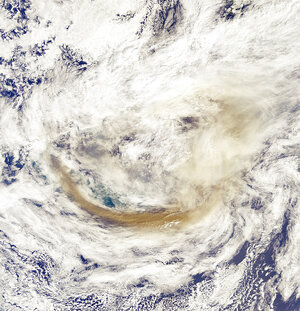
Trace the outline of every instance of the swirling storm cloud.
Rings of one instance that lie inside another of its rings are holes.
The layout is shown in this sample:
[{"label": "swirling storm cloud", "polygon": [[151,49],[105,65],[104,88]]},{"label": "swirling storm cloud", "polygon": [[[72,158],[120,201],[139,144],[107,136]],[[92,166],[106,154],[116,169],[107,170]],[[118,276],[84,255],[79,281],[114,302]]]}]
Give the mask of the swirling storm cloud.
[{"label": "swirling storm cloud", "polygon": [[236,0],[208,1],[172,0],[114,1],[65,1],[9,0],[1,5],[0,102],[1,182],[0,186],[1,280],[0,310],[110,310],[299,310],[299,183],[300,179],[299,146],[299,97],[300,39],[298,34],[300,9],[297,1]]}]

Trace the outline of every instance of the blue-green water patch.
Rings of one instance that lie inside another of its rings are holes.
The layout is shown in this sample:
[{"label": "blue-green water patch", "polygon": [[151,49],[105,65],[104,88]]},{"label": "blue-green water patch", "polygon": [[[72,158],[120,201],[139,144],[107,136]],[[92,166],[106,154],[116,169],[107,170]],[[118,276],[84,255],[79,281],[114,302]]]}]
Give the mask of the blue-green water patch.
[{"label": "blue-green water patch", "polygon": [[103,202],[105,206],[113,208],[115,207],[115,203],[114,205],[113,201],[111,197],[103,197]]}]

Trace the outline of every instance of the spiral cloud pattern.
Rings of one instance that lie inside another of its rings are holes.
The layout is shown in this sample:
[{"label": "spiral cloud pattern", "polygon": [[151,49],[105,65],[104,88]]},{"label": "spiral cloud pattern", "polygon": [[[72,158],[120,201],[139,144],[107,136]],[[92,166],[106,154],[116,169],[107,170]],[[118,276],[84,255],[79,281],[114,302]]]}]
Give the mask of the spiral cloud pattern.
[{"label": "spiral cloud pattern", "polygon": [[0,55],[0,154],[1,172],[0,195],[0,289],[0,310],[52,311],[81,310],[93,311],[258,310],[293,311],[300,310],[300,213],[298,200],[300,185],[300,90],[299,86],[300,68],[300,5],[298,1],[268,0],[126,0],[122,1],[78,0],[3,0],[0,9],[1,50]]}]

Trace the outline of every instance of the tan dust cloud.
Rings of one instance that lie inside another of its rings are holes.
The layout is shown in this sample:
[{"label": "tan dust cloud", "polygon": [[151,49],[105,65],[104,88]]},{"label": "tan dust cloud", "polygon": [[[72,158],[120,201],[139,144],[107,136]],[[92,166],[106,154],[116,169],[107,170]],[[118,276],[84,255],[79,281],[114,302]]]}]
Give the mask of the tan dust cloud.
[{"label": "tan dust cloud", "polygon": [[183,207],[177,206],[171,206],[163,209],[159,208],[150,212],[122,212],[109,209],[101,205],[97,205],[88,201],[80,191],[76,184],[68,173],[66,168],[57,157],[51,155],[52,166],[59,175],[62,187],[65,192],[81,207],[92,214],[100,217],[105,221],[107,221],[117,225],[127,226],[141,228],[160,228],[181,227],[185,225],[195,223],[205,216],[220,200],[220,189],[216,190],[213,197],[204,204],[203,205],[191,210],[184,210]]},{"label": "tan dust cloud", "polygon": [[241,170],[248,167],[251,162],[251,157],[257,149],[260,140],[259,133],[262,123],[262,119],[258,108],[246,102],[239,102],[237,98],[224,98],[206,104],[211,111],[206,110],[204,114],[205,118],[205,125],[196,130],[192,138],[191,149],[191,154],[189,159],[177,166],[172,173],[181,183],[176,192],[176,200],[182,205],[188,208],[192,208],[200,204],[200,206],[207,196],[213,195],[216,188],[228,191],[232,184],[233,180],[238,180]]},{"label": "tan dust cloud", "polygon": [[[240,171],[246,166],[257,146],[258,132],[261,124],[260,111],[246,101],[240,101],[237,97],[225,98],[214,100],[198,96],[196,103],[200,108],[198,112],[200,121],[199,126],[190,137],[191,155],[185,162],[174,168],[172,175],[175,180],[180,181],[173,190],[174,196],[172,200],[176,204],[167,206],[158,206],[150,211],[121,211],[110,209],[104,206],[90,202],[81,191],[68,172],[67,168],[62,164],[58,157],[51,156],[52,167],[59,176],[64,191],[81,207],[91,213],[100,217],[104,220],[118,225],[142,228],[165,228],[169,227],[176,228],[195,223],[205,216],[216,206],[221,203],[223,195],[229,193],[236,185]],[[171,103],[170,107],[165,106],[162,110],[157,109],[149,113],[163,114],[164,118],[171,111],[177,111],[181,109],[173,109],[174,103]],[[187,105],[187,102],[182,101],[182,105]],[[195,112],[194,108],[189,112]]]}]

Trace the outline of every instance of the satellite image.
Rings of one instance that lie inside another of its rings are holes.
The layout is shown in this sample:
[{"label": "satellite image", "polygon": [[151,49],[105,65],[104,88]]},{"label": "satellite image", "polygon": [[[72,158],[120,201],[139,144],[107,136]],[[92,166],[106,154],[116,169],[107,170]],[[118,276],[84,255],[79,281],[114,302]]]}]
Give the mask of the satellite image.
[{"label": "satellite image", "polygon": [[300,311],[300,1],[294,0],[0,0],[0,298],[0,311]]}]

